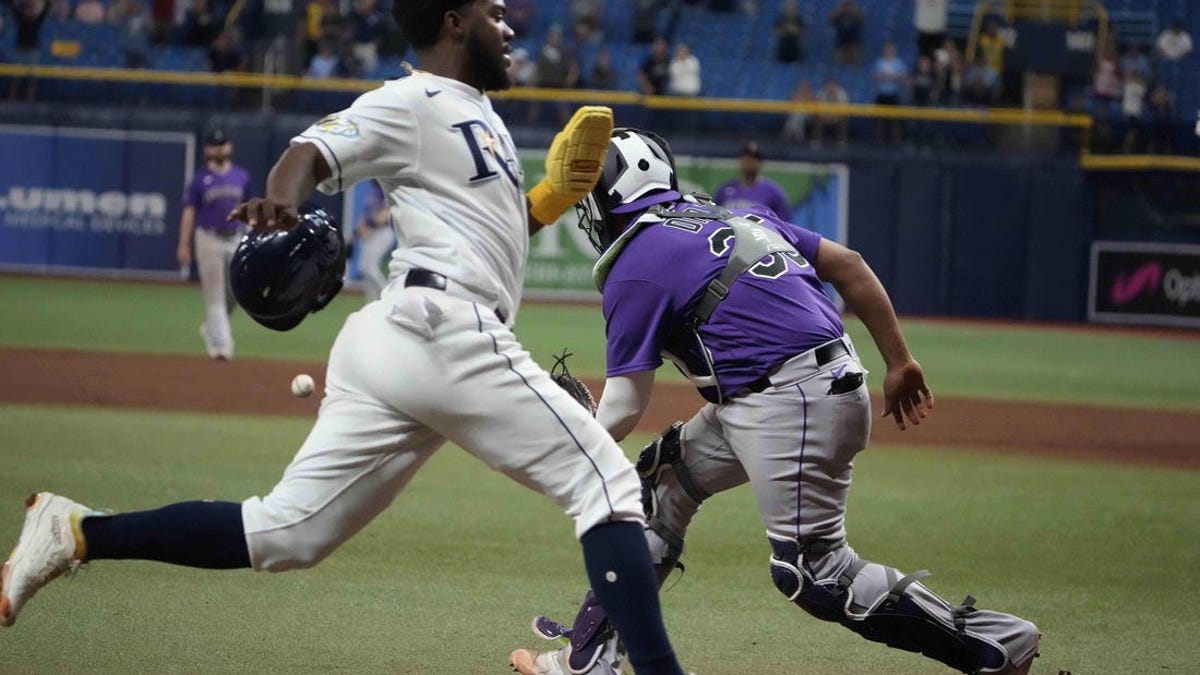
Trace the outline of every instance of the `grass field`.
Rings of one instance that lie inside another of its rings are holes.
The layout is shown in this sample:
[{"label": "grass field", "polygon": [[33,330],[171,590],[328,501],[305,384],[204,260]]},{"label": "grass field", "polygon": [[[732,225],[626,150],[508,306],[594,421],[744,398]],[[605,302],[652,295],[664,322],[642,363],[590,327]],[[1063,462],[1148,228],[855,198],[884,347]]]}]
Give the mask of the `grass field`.
[{"label": "grass field", "polygon": [[[507,672],[506,655],[515,646],[534,646],[527,622],[539,610],[569,620],[586,583],[569,520],[546,499],[517,487],[454,447],[435,456],[391,509],[316,569],[282,575],[197,571],[149,563],[100,561],[73,579],[54,582],[31,603],[15,628],[0,632],[0,673],[377,673],[469,675]],[[970,592],[985,606],[1014,611],[1038,623],[1046,636],[1035,673],[1196,673],[1200,624],[1188,601],[1200,583],[1200,473],[928,448],[877,446],[859,457],[848,522],[852,542],[862,555],[908,569],[931,568],[930,586],[955,601]],[[311,426],[308,420],[13,405],[0,408],[0,546],[15,541],[21,523],[20,499],[33,490],[54,489],[95,507],[126,511],[194,497],[235,500],[268,491]],[[765,538],[748,489],[712,498],[690,532],[686,575],[663,597],[668,622],[686,664],[700,675],[946,673],[934,662],[866,642],[840,627],[818,623],[781,598],[769,579]],[[907,334],[942,394],[1200,410],[1200,340],[911,321]],[[198,288],[0,278],[0,345],[198,354]],[[540,358],[569,344],[584,372],[602,373],[602,328],[595,308],[529,305],[522,310],[520,336]],[[239,357],[322,359],[342,319],[360,300],[348,295],[291,334],[268,333],[238,316]],[[869,355],[868,337],[856,342]]]}]

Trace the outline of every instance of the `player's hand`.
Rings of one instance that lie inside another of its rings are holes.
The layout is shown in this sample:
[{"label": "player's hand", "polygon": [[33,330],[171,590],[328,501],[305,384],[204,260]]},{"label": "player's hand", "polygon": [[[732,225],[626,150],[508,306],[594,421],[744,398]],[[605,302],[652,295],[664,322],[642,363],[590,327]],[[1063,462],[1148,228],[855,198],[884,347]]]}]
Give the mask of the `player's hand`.
[{"label": "player's hand", "polygon": [[613,114],[610,108],[602,106],[581,106],[553,140],[546,159],[546,177],[528,192],[532,215],[543,224],[552,224],[567,210],[587,196],[602,174],[613,127]]},{"label": "player's hand", "polygon": [[245,221],[249,227],[257,229],[290,229],[295,226],[299,218],[298,209],[293,205],[268,198],[253,198],[236,206],[227,217],[227,221]]},{"label": "player's hand", "polygon": [[888,369],[884,382],[884,406],[882,417],[892,416],[900,430],[906,429],[905,418],[914,425],[918,425],[934,407],[933,396],[926,384],[921,366],[913,359]]},{"label": "player's hand", "polygon": [[190,266],[192,259],[190,246],[185,243],[181,243],[177,249],[177,260],[181,268]]}]

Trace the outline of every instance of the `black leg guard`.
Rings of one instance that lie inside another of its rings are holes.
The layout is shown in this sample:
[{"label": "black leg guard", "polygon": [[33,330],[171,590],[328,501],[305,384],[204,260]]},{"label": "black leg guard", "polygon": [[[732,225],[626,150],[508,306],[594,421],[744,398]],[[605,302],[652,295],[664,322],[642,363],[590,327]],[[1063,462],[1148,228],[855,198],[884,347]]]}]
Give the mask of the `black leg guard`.
[{"label": "black leg guard", "polygon": [[816,580],[801,564],[800,549],[812,547],[811,558],[818,559],[841,548],[845,543],[809,542],[804,546],[795,541],[770,538],[772,547],[771,570],[776,587],[806,612],[819,619],[838,623],[868,639],[898,649],[920,653],[965,673],[1006,672],[1011,666],[1008,654],[997,641],[968,630],[968,617],[975,612],[974,600],[968,597],[961,606],[951,606],[923,586],[912,584],[929,573],[923,571],[900,578],[896,570],[849,555],[850,562],[836,578]]}]

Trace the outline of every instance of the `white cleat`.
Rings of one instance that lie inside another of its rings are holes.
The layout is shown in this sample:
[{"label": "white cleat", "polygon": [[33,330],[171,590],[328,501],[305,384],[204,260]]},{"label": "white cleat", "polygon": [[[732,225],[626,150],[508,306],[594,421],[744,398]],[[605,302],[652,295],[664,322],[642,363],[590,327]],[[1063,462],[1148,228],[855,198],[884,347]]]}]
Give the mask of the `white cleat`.
[{"label": "white cleat", "polygon": [[0,627],[12,626],[23,606],[39,589],[65,572],[73,572],[81,565],[85,555],[80,523],[84,516],[97,513],[67,498],[44,492],[29,497],[26,501],[26,516],[20,539],[0,572]]},{"label": "white cleat", "polygon": [[[523,675],[622,675],[621,663],[623,658],[615,652],[616,644],[615,636],[606,647],[605,652],[599,655],[581,670],[572,669],[568,661],[571,649],[569,645],[557,650],[538,653],[527,649],[517,649],[510,654],[510,663],[514,671]],[[611,654],[607,653],[609,649],[613,650]]]}]

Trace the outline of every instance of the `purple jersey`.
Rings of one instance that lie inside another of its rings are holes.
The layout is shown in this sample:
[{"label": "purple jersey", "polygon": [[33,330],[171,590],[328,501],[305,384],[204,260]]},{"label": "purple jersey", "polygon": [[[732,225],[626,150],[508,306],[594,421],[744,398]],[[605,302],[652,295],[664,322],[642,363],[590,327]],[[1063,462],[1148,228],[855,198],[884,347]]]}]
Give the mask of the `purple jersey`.
[{"label": "purple jersey", "polygon": [[740,178],[725,183],[717,189],[714,199],[717,203],[731,209],[748,209],[758,206],[764,206],[769,209],[780,219],[786,221],[790,220],[792,214],[790,204],[785,191],[779,184],[768,178],[760,176],[754,185],[746,186]]},{"label": "purple jersey", "polygon": [[221,235],[231,235],[244,226],[241,222],[227,222],[226,217],[236,206],[250,195],[250,178],[247,170],[232,164],[225,173],[216,173],[206,167],[197,173],[185,192],[184,205],[193,207],[196,211],[196,226]]},{"label": "purple jersey", "polygon": [[[761,217],[760,225],[776,231],[802,255],[799,261],[776,253],[737,278],[726,297],[699,331],[703,349],[684,325],[707,285],[723,271],[733,247],[732,230],[723,221],[690,219],[685,226],[667,221],[654,222],[635,234],[613,264],[603,287],[603,305],[607,326],[607,375],[612,376],[657,369],[665,352],[697,384],[705,398],[716,401],[714,389],[696,382],[714,370],[722,395],[731,396],[788,359],[845,334],[841,318],[808,260],[814,259],[822,238],[814,232],[783,222],[763,207],[735,212]],[[711,359],[715,369],[708,368],[707,357]]]}]

